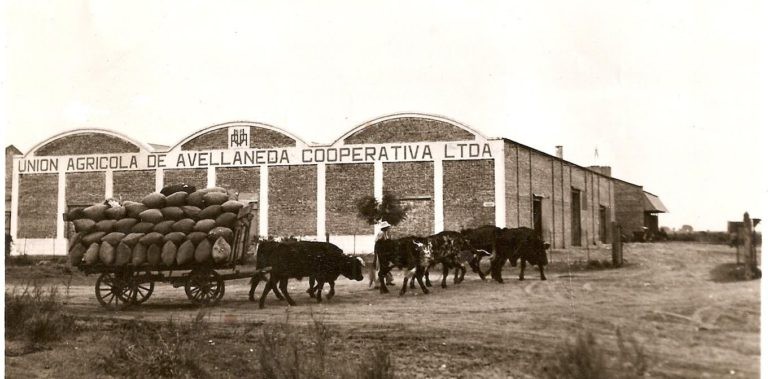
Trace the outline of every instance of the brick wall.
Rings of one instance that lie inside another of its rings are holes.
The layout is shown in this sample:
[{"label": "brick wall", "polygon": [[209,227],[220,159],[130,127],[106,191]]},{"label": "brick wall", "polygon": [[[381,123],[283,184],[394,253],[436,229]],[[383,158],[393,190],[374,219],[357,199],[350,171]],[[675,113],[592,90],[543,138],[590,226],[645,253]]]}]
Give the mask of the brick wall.
[{"label": "brick wall", "polygon": [[562,161],[552,159],[552,163],[554,183],[553,199],[554,211],[554,240],[553,247],[558,248],[564,247],[564,226],[563,197],[564,192],[563,189],[563,170]]},{"label": "brick wall", "polygon": [[412,117],[402,117],[379,122],[362,129],[344,139],[344,144],[384,143],[407,142],[434,141],[475,140],[474,134],[453,125],[440,121],[422,118]]},{"label": "brick wall", "polygon": [[616,220],[622,227],[623,233],[630,234],[635,231],[642,231],[644,223],[643,191],[642,187],[619,181],[614,181],[614,193],[616,206],[615,215]]},{"label": "brick wall", "polygon": [[113,197],[123,200],[139,201],[145,196],[150,193],[155,192],[155,180],[156,174],[155,170],[137,170],[133,171],[113,171]]},{"label": "brick wall", "polygon": [[25,174],[20,176],[19,189],[19,213],[18,238],[54,238],[56,233],[56,223],[58,218],[57,209],[58,183],[58,174]]},{"label": "brick wall", "polygon": [[65,173],[66,186],[65,191],[66,205],[69,206],[75,205],[80,206],[86,205],[87,206],[99,203],[103,203],[105,199],[105,172],[82,172],[78,173]]},{"label": "brick wall", "polygon": [[21,152],[12,145],[7,147],[6,146],[5,155],[5,229],[6,233],[10,233],[10,227],[12,191],[13,155],[21,155]]},{"label": "brick wall", "polygon": [[184,183],[194,186],[198,189],[202,189],[207,188],[207,169],[201,168],[203,169],[168,169],[164,170],[164,186],[175,184]]},{"label": "brick wall", "polygon": [[282,133],[268,129],[257,127],[251,127],[250,138],[250,148],[264,148],[281,147],[296,146],[296,141]]},{"label": "brick wall", "polygon": [[511,228],[519,226],[519,210],[518,183],[518,170],[517,147],[510,142],[504,141],[505,167],[505,188],[506,210],[506,226]]},{"label": "brick wall", "polygon": [[554,234],[553,205],[553,185],[552,158],[537,152],[531,150],[531,178],[532,192],[536,195],[541,196],[542,210],[542,234],[545,241],[552,243]]},{"label": "brick wall", "polygon": [[494,189],[494,160],[467,160],[463,161],[444,161],[443,191],[444,215],[444,229],[457,231],[468,228],[472,228],[484,225],[495,224],[495,206],[489,207],[484,207],[483,202],[493,202],[495,194]]},{"label": "brick wall", "polygon": [[571,246],[572,236],[572,231],[571,224],[572,220],[571,203],[571,193],[572,183],[571,181],[573,166],[569,164],[565,164],[563,168],[563,198],[564,202],[563,204],[564,214],[563,212],[564,222],[563,237],[565,241],[565,247]]},{"label": "brick wall", "polygon": [[72,155],[104,154],[109,153],[132,153],[139,152],[139,147],[121,138],[101,133],[96,133],[89,132],[74,134],[58,138],[40,147],[33,155],[39,156]]},{"label": "brick wall", "polygon": [[198,150],[221,149],[226,149],[228,146],[228,128],[220,128],[202,134],[182,144],[181,150]]},{"label": "brick wall", "polygon": [[519,183],[518,193],[519,205],[519,216],[520,222],[519,226],[524,227],[532,227],[532,195],[530,163],[530,150],[523,148],[518,148],[518,161]]},{"label": "brick wall", "polygon": [[[294,146],[296,145],[296,141],[282,133],[268,129],[259,127],[250,126],[250,148],[264,148]],[[223,127],[205,133],[186,142],[181,147],[182,150],[197,150],[228,149],[228,127]]]},{"label": "brick wall", "polygon": [[373,164],[327,164],[326,169],[326,231],[333,235],[363,235],[372,233],[372,227],[357,217],[356,200],[366,196],[374,196],[374,171]]},{"label": "brick wall", "polygon": [[[216,169],[216,185],[224,188],[230,191],[237,191],[239,194],[239,200],[244,201],[258,201],[260,189],[260,171],[259,167],[220,167]],[[254,204],[253,211],[254,216],[251,220],[251,225],[250,236],[258,234],[259,219],[258,214],[258,202]]]},{"label": "brick wall", "polygon": [[412,207],[406,220],[392,230],[393,236],[404,236],[411,235],[426,236],[434,233],[434,170],[432,162],[399,162],[395,163],[383,163],[383,187],[384,191],[390,192],[399,198],[407,200],[402,204]]},{"label": "brick wall", "polygon": [[309,236],[317,234],[317,168],[313,165],[295,165],[293,166],[275,166],[269,167],[269,234],[275,236]]}]

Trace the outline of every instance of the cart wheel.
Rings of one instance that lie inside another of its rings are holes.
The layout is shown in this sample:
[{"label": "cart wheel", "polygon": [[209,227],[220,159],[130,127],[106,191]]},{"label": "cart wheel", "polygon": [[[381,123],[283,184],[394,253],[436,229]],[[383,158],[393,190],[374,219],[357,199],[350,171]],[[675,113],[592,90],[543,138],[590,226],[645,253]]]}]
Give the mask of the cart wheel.
[{"label": "cart wheel", "polygon": [[114,273],[102,273],[97,280],[95,286],[95,291],[97,299],[102,306],[109,310],[122,310],[130,306],[135,295],[135,290],[130,275],[118,275]]},{"label": "cart wheel", "polygon": [[140,304],[144,302],[149,299],[153,292],[154,288],[154,282],[152,281],[148,283],[136,284],[134,285],[135,295],[135,299],[133,300],[133,304]]},{"label": "cart wheel", "polygon": [[194,269],[189,275],[185,284],[185,292],[189,300],[196,304],[205,305],[214,305],[220,300],[224,293],[224,282],[218,273],[211,269]]}]

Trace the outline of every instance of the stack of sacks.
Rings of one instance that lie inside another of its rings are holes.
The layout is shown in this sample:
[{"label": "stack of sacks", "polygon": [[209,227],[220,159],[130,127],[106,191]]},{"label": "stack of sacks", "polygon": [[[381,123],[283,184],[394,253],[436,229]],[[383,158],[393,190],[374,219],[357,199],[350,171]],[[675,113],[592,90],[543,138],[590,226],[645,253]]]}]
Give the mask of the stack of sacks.
[{"label": "stack of sacks", "polygon": [[126,201],[119,205],[112,202],[74,209],[68,215],[68,219],[73,222],[76,233],[69,241],[69,254],[72,265],[89,265],[100,264],[112,266],[143,266],[172,268],[192,263],[220,263],[229,259],[238,213],[243,206],[240,202],[230,199],[225,189],[214,187],[190,193],[180,190],[167,196],[160,193],[153,193],[144,197],[141,202]]}]

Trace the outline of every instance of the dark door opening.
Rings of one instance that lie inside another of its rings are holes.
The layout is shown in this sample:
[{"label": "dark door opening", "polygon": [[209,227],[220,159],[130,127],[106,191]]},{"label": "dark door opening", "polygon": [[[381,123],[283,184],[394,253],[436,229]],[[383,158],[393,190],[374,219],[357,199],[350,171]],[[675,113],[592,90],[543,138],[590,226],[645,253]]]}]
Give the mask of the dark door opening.
[{"label": "dark door opening", "polygon": [[602,243],[607,243],[607,226],[608,228],[607,208],[604,206],[600,206],[599,211],[599,220],[598,218],[599,226],[599,238]]},{"label": "dark door opening", "polygon": [[543,239],[542,220],[542,198],[538,196],[533,196],[533,228],[535,232],[539,237]]},{"label": "dark door opening", "polygon": [[572,188],[571,195],[571,246],[581,246],[581,191]]}]

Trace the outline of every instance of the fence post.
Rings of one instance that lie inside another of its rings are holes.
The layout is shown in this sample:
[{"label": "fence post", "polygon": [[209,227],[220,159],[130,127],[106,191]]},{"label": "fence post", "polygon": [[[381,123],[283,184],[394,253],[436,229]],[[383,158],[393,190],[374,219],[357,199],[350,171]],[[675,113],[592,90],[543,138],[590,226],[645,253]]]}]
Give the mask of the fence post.
[{"label": "fence post", "polygon": [[614,267],[621,267],[623,263],[623,256],[621,234],[621,227],[616,222],[612,222],[612,262]]}]

